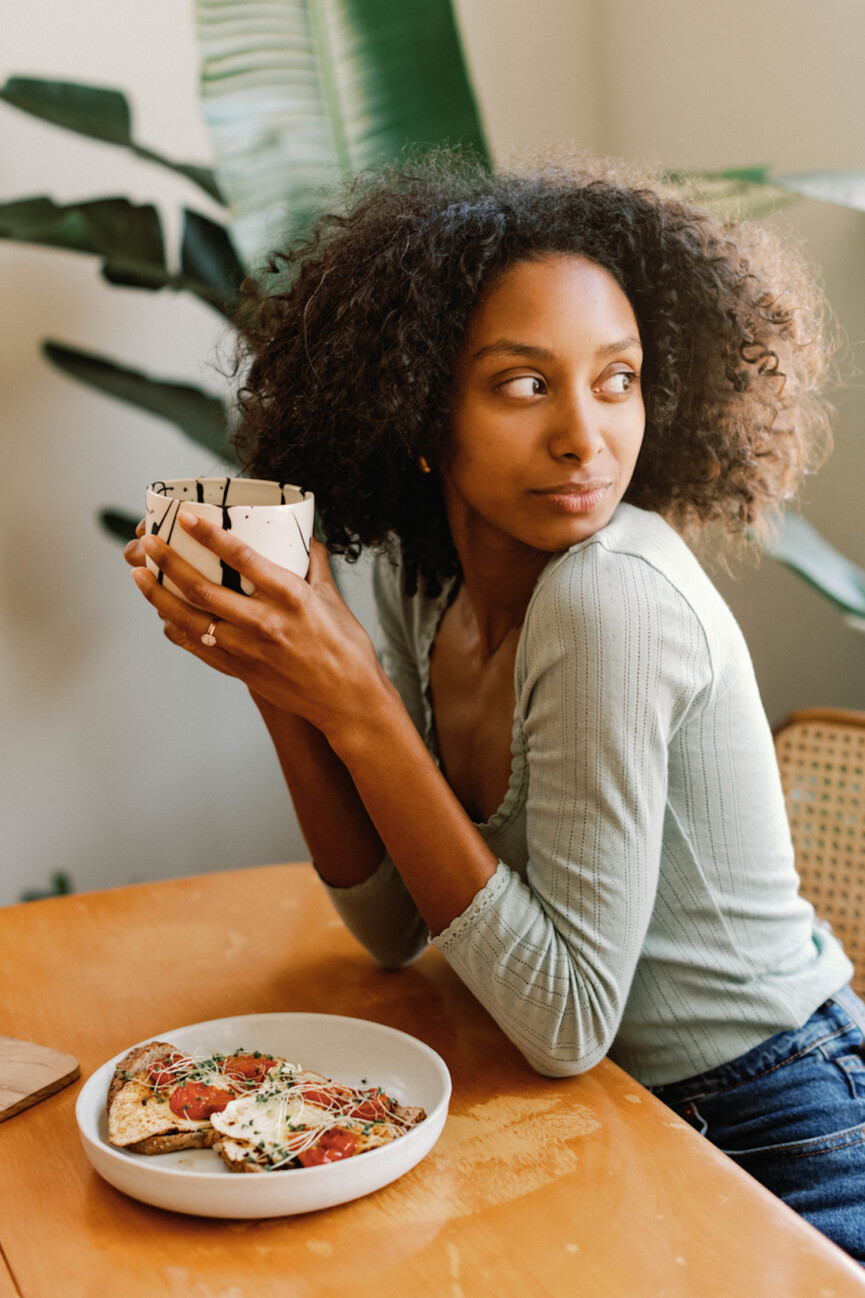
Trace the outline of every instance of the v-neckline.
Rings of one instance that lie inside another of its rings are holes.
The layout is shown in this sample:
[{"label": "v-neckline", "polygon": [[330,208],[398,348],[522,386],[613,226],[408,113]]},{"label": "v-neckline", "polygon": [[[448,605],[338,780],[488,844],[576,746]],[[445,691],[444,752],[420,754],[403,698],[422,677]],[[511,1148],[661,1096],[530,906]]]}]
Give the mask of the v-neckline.
[{"label": "v-neckline", "polygon": [[[458,578],[452,578],[432,603],[424,630],[419,664],[425,724],[425,741],[438,766],[442,769],[442,759],[432,703],[430,678],[432,651],[444,617],[457,595],[459,588]],[[520,774],[523,755],[521,749],[515,742],[519,734],[518,717],[519,708],[516,677],[516,663],[519,656],[525,623],[521,627],[515,655],[514,682],[515,700],[511,726],[511,758],[507,788],[503,800],[487,821],[471,820],[479,830],[496,831],[510,819],[514,811],[520,788]]]}]

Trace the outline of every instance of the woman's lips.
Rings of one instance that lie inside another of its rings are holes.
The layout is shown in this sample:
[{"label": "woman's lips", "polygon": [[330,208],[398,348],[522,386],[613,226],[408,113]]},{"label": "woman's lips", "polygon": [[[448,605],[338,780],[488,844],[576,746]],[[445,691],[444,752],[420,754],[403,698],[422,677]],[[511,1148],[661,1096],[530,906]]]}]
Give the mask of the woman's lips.
[{"label": "woman's lips", "polygon": [[532,494],[543,504],[556,512],[574,515],[589,513],[598,505],[608,492],[611,482],[591,482],[585,484],[573,483],[560,484],[553,487],[534,491]]}]

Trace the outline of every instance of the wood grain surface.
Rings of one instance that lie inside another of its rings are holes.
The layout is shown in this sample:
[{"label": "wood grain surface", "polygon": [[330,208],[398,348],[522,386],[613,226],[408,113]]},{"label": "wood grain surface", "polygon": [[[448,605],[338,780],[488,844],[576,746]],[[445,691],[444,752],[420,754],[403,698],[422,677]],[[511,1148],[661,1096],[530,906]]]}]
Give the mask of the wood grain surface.
[{"label": "wood grain surface", "polygon": [[0,1036],[0,1123],[68,1085],[79,1076],[80,1070],[77,1059],[72,1056],[32,1042]]},{"label": "wood grain surface", "polygon": [[0,1298],[19,1298],[20,1291],[14,1282],[13,1278],[6,1265],[4,1259],[0,1258]]},{"label": "wood grain surface", "polygon": [[336,1298],[517,1298],[581,1295],[638,1298],[769,1298],[840,1298],[865,1293],[860,1269],[609,1061],[577,1079],[551,1080],[534,1074],[434,949],[399,974],[378,970],[334,916],[310,866],[268,867],[41,901],[0,911],[0,1002],[4,1032],[45,1041],[80,1058],[84,1077],[127,1046],[179,1026],[230,1015],[277,1011],[333,1012],[384,1022],[425,1040],[445,1058],[455,1083],[450,1117],[433,1152],[402,1179],[365,1199],[318,1213],[261,1222],[219,1221],[186,1217],[141,1205],[107,1186],[88,1165],[77,1135],[73,1085],[0,1126],[0,1243],[17,1292],[27,1298],[94,1298],[121,1292],[124,1298]]}]

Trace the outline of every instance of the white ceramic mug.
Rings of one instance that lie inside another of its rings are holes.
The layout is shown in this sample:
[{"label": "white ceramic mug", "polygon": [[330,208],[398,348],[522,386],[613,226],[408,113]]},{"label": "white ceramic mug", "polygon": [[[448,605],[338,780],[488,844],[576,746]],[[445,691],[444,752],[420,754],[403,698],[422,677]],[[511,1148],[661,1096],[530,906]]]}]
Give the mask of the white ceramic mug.
[{"label": "white ceramic mug", "polygon": [[[256,479],[200,477],[156,481],[146,491],[146,532],[156,535],[212,582],[247,595],[253,594],[254,586],[200,543],[176,521],[181,506],[230,532],[264,557],[302,577],[307,575],[314,516],[314,496],[297,486]],[[149,557],[146,565],[163,583],[166,589],[183,598],[182,594],[168,578],[163,578]]]}]

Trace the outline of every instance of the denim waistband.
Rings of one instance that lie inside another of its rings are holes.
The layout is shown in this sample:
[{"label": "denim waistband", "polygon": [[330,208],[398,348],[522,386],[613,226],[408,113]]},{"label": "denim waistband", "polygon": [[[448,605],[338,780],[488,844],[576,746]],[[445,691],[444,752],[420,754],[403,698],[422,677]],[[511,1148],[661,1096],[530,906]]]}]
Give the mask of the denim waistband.
[{"label": "denim waistband", "polygon": [[865,1033],[865,1006],[849,985],[821,1004],[801,1027],[780,1032],[733,1060],[701,1074],[676,1082],[650,1087],[651,1092],[670,1106],[739,1086],[758,1077],[799,1054],[803,1054],[854,1027]]}]

